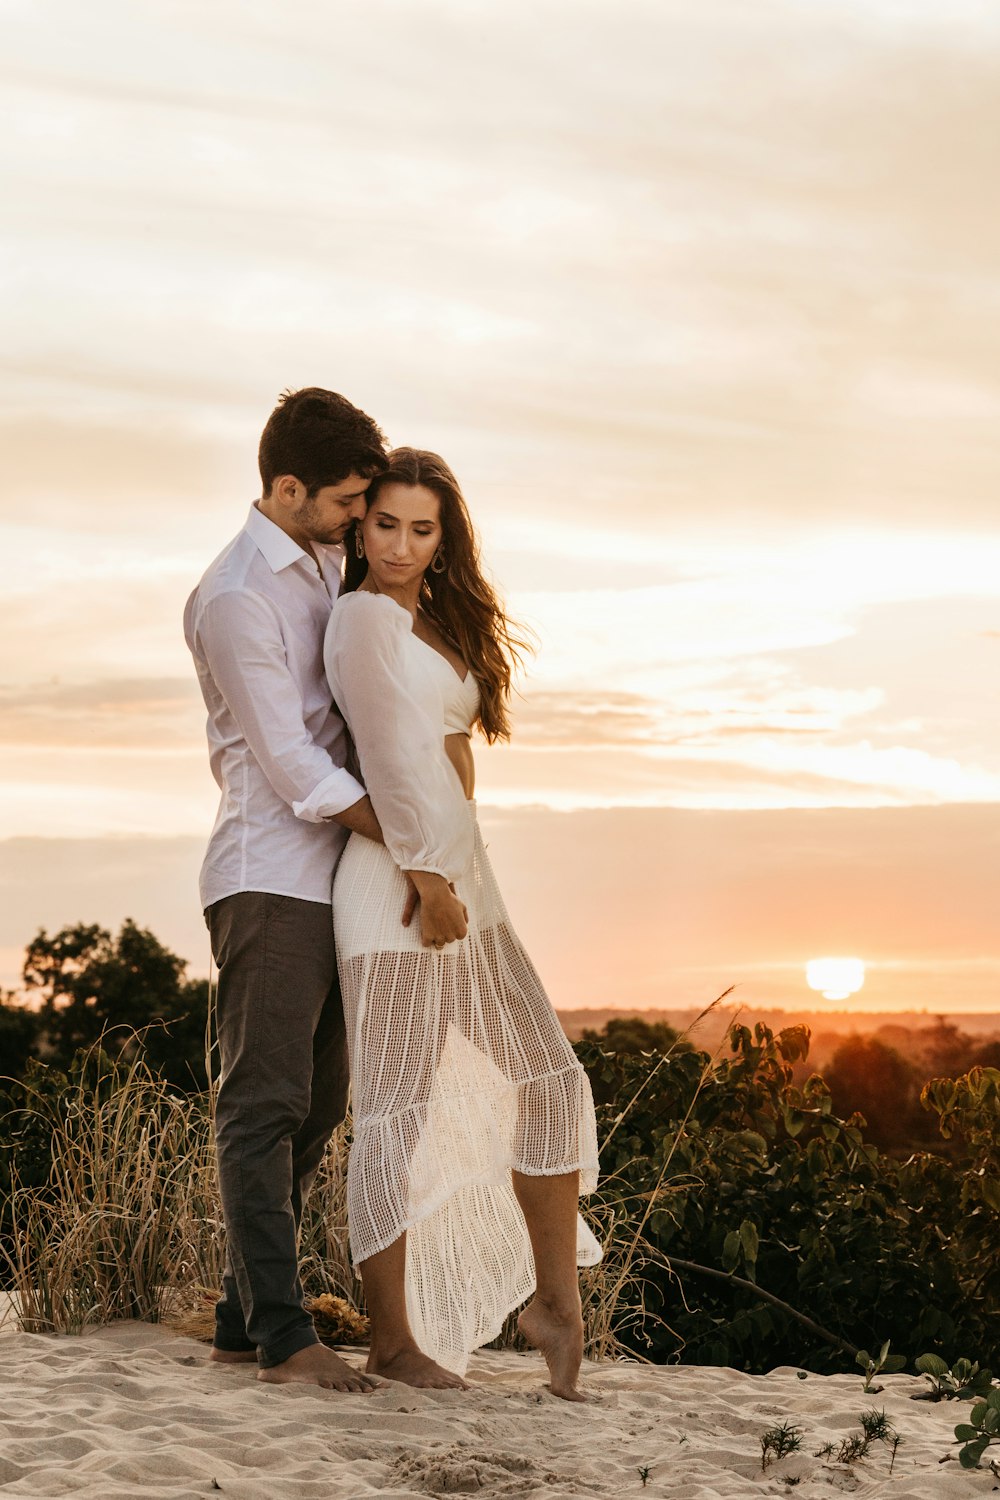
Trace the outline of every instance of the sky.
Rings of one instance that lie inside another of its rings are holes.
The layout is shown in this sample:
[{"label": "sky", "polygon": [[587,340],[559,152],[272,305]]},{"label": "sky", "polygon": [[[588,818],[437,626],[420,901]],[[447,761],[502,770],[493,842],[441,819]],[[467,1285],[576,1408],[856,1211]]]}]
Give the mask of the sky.
[{"label": "sky", "polygon": [[1000,1011],[1000,518],[1000,221],[994,183],[1000,119],[1000,10],[972,0],[649,0],[367,0],[363,3],[1,3],[6,130],[0,136],[3,181],[0,543],[9,562],[0,618],[0,979],[14,983],[20,950],[39,927],[136,917],[204,973],[208,954],[194,881],[215,805],[200,702],[179,626],[184,599],[260,490],[254,462],[259,431],[281,389],[317,383],[340,391],[377,418],[391,441],[438,449],[460,476],[494,577],[539,642],[518,697],[512,746],[478,752],[479,803],[512,914],[558,1005],[698,1005],[731,984],[747,1003],[812,1004],[803,966],[818,953],[856,953],[870,965],[858,1006]]}]

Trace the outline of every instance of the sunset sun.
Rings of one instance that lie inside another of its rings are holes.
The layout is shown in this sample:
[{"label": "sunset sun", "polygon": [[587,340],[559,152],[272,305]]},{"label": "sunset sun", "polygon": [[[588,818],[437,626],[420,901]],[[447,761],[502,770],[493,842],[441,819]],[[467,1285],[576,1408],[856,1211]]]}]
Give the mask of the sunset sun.
[{"label": "sunset sun", "polygon": [[808,961],[806,968],[807,983],[812,990],[820,992],[827,1000],[845,1000],[863,987],[865,976],[864,960],[852,957],[823,957]]}]

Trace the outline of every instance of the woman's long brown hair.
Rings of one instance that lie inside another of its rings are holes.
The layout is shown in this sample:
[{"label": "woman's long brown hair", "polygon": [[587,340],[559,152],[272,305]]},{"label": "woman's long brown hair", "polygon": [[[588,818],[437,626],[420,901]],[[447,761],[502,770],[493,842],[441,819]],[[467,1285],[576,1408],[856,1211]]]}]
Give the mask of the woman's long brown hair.
[{"label": "woman's long brown hair", "polygon": [[[466,662],[480,689],[479,727],[489,743],[510,738],[509,706],[513,671],[532,647],[521,627],[508,618],[500,598],[482,573],[479,544],[456,478],[444,460],[432,452],[405,447],[390,451],[387,468],[379,472],[370,484],[366,498],[369,509],[386,482],[425,487],[439,499],[444,570],[425,572],[419,605]],[[346,562],[344,592],[356,590],[368,574],[367,560],[357,556],[355,541],[357,522],[345,538]]]}]

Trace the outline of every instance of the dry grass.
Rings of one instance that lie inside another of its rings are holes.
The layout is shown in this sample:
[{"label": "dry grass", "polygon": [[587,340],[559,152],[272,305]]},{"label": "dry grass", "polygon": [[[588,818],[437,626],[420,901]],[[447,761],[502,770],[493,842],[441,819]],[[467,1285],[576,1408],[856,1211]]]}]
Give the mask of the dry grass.
[{"label": "dry grass", "polygon": [[22,1327],[27,1331],[75,1332],[120,1318],[158,1319],[171,1292],[189,1283],[215,1280],[221,1268],[222,1236],[205,1099],[179,1096],[137,1060],[117,1066],[95,1050],[68,1093],[53,1097],[33,1091],[21,1112],[41,1116],[51,1130],[51,1169],[47,1183],[27,1187],[20,1178],[16,1158],[12,1171],[13,1244],[3,1249],[9,1283],[16,1294]]},{"label": "dry grass", "polygon": [[[26,1108],[42,1116],[51,1133],[51,1173],[42,1186],[26,1186],[12,1171],[13,1244],[0,1244],[0,1267],[6,1262],[5,1285],[14,1295],[24,1331],[73,1333],[123,1318],[164,1319],[202,1337],[221,1281],[224,1243],[212,1133],[214,1090],[198,1096],[182,1096],[148,1070],[138,1055],[129,1063],[113,1062],[95,1048],[68,1095],[34,1095]],[[649,1216],[674,1187],[664,1182],[674,1150],[670,1149],[653,1193],[623,1198],[610,1178],[584,1209],[605,1253],[602,1262],[582,1275],[586,1347],[591,1359],[612,1358],[625,1352],[619,1337],[642,1319],[648,1271],[670,1269],[644,1236]],[[363,1317],[360,1287],[348,1257],[346,1173],[350,1134],[346,1124],[334,1134],[308,1201],[301,1232],[300,1260],[303,1285],[320,1323],[329,1315],[323,1335],[338,1343],[357,1340]],[[640,1089],[617,1114],[608,1141],[670,1055],[659,1057]],[[498,1341],[502,1348],[519,1345],[513,1316]],[[684,1137],[682,1121],[673,1148]]]},{"label": "dry grass", "polygon": [[[690,1186],[690,1178],[666,1181],[675,1153],[683,1140],[688,1121],[717,1061],[717,1054],[706,1061],[684,1117],[671,1142],[652,1191],[622,1196],[615,1188],[618,1176],[627,1181],[629,1162],[619,1173],[603,1180],[583,1211],[602,1246],[603,1258],[597,1266],[583,1271],[581,1279],[586,1351],[588,1358],[599,1361],[623,1356],[637,1358],[635,1350],[623,1343],[622,1336],[639,1327],[646,1317],[645,1294],[651,1279],[647,1273],[656,1269],[661,1286],[664,1273],[672,1275],[669,1260],[649,1242],[645,1232],[650,1217],[671,1193]],[[660,1054],[636,1092],[619,1110],[600,1148],[601,1156],[637,1102],[680,1045],[686,1041],[704,1019],[732,993],[729,988],[708,1005],[664,1053]]]},{"label": "dry grass", "polygon": [[[0,1250],[4,1285],[13,1293],[24,1331],[73,1333],[121,1319],[157,1320],[197,1311],[204,1289],[221,1285],[224,1241],[212,1132],[212,1095],[182,1096],[153,1074],[138,1057],[126,1064],[112,1062],[95,1048],[68,1092],[53,1096],[29,1090],[29,1101],[17,1114],[38,1116],[51,1136],[51,1170],[42,1185],[26,1185],[13,1164],[11,1196],[15,1235]],[[335,1136],[312,1190],[302,1237],[303,1284],[314,1297],[339,1296],[356,1309],[356,1284],[346,1250],[346,1131]]]},{"label": "dry grass", "polygon": [[[324,1293],[317,1297],[307,1296],[304,1300],[305,1310],[312,1314],[318,1335],[322,1342],[332,1347],[367,1343],[370,1333],[369,1319],[345,1299],[328,1293]],[[197,1288],[198,1300],[196,1304],[168,1317],[169,1326],[180,1335],[206,1343],[212,1343],[215,1329],[215,1308],[219,1293],[207,1288]]]}]

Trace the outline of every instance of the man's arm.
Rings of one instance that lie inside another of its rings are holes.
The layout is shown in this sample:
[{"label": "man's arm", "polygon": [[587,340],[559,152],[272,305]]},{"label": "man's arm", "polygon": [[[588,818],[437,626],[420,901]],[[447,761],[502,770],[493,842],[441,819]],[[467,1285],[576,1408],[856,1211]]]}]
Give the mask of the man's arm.
[{"label": "man's arm", "polygon": [[332,821],[380,844],[384,844],[382,831],[369,799],[366,794],[357,802],[337,813],[329,815],[324,821]]},{"label": "man's arm", "polygon": [[344,768],[336,766],[326,750],[317,744],[305,724],[301,694],[287,666],[279,616],[269,601],[258,595],[236,591],[216,596],[201,610],[196,627],[196,644],[211,677],[211,685],[219,693],[273,790],[305,821],[320,822],[349,812],[360,802],[368,803],[363,786]]},{"label": "man's arm", "polygon": [[[376,842],[384,845],[383,834],[367,794],[362,800],[325,820],[335,822]],[[420,901],[420,891],[414,875],[408,871],[402,871],[408,887],[401,920],[404,927],[408,927]]]}]

